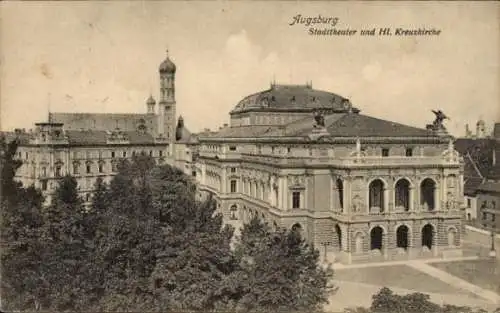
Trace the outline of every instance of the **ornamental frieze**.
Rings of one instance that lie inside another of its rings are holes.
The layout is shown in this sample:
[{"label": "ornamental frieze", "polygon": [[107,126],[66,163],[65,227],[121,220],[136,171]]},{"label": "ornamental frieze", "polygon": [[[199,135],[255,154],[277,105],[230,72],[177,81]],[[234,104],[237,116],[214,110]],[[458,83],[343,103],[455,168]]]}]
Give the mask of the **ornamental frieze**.
[{"label": "ornamental frieze", "polygon": [[288,182],[289,186],[304,186],[305,184],[305,176],[303,175],[289,175],[288,178]]}]

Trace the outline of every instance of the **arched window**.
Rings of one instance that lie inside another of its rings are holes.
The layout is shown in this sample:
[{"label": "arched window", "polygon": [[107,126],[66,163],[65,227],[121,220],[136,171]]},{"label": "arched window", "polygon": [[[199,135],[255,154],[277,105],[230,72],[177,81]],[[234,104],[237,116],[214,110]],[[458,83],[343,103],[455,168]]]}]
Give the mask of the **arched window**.
[{"label": "arched window", "polygon": [[230,208],[230,215],[232,220],[236,220],[238,219],[237,212],[237,207],[236,205],[232,205]]},{"label": "arched window", "polygon": [[382,250],[383,246],[383,230],[380,226],[376,226],[371,230],[370,234],[371,250]]},{"label": "arched window", "polygon": [[294,224],[291,228],[291,229],[293,232],[297,232],[302,238],[303,234],[303,229],[300,223],[298,223]]},{"label": "arched window", "polygon": [[385,207],[384,206],[384,183],[379,179],[375,179],[377,180],[372,181],[369,186],[369,203],[370,211],[372,211],[372,209],[378,210],[380,212],[384,212]]},{"label": "arched window", "polygon": [[339,203],[339,207],[341,212],[343,211],[343,201],[344,203],[343,194],[343,183],[341,179],[340,178],[336,180],[336,186]]},{"label": "arched window", "polygon": [[420,189],[420,202],[424,209],[433,210],[435,209],[435,194],[436,184],[433,179],[427,178],[421,182]]},{"label": "arched window", "polygon": [[402,208],[406,211],[408,211],[410,206],[410,184],[408,180],[406,179],[401,179],[397,181],[395,188],[395,204],[396,208]]},{"label": "arched window", "polygon": [[407,249],[409,245],[409,239],[408,235],[409,231],[408,227],[406,225],[402,225],[397,228],[396,235],[397,238],[396,239],[397,247],[400,248]]},{"label": "arched window", "polygon": [[433,239],[434,233],[433,226],[429,224],[426,224],[422,229],[422,236],[421,234],[422,240],[422,247],[425,247],[429,249],[429,250],[432,248],[433,244]]}]

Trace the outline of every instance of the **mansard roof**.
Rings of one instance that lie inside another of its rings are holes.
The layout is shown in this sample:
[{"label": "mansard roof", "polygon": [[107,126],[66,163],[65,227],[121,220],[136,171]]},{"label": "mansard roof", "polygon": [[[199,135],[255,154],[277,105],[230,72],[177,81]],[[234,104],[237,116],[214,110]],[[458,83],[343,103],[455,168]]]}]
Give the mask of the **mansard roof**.
[{"label": "mansard roof", "polygon": [[[231,115],[250,111],[275,112],[282,112],[286,111],[295,112],[306,112],[319,109],[326,110],[330,112],[346,112],[352,106],[348,99],[336,94],[329,92],[313,89],[311,84],[303,85],[282,85],[272,84],[270,89],[250,95],[241,100],[230,113]],[[352,108],[354,112],[359,112],[357,108]]]},{"label": "mansard roof", "polygon": [[[327,132],[326,137],[341,137],[346,138],[369,137],[388,137],[411,138],[411,137],[440,138],[435,134],[428,130],[401,124],[356,113],[336,113],[325,116],[325,128]],[[291,137],[304,138],[311,134],[314,130],[314,118],[310,116],[282,126],[278,125],[253,125],[230,127],[224,128],[215,134],[209,135],[205,138],[252,138]]]}]

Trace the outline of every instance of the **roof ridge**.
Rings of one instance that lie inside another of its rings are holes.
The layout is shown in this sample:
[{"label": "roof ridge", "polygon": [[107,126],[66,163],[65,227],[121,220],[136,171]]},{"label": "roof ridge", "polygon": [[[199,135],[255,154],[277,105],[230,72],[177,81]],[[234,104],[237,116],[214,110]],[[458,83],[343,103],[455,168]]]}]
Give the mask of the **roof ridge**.
[{"label": "roof ridge", "polygon": [[483,180],[484,178],[484,177],[478,168],[475,162],[472,158],[469,151],[467,151],[467,156],[471,162],[471,163],[476,171]]},{"label": "roof ridge", "polygon": [[409,127],[412,128],[425,131],[426,129],[422,127],[419,127],[405,124],[398,122],[377,117],[370,116],[365,114],[357,114],[360,116],[366,117],[380,121],[389,123],[398,125],[399,126]]}]

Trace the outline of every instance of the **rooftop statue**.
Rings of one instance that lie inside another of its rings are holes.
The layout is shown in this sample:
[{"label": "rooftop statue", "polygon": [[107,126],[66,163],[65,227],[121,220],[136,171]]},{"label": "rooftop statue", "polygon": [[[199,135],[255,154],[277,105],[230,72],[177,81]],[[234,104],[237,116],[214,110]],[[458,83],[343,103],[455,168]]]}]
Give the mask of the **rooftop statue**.
[{"label": "rooftop statue", "polygon": [[436,116],[434,121],[432,125],[435,130],[444,129],[445,129],[443,122],[446,119],[450,119],[440,110],[437,111],[433,110],[432,111],[435,115]]},{"label": "rooftop statue", "polygon": [[315,127],[325,127],[325,121],[324,116],[320,111],[316,111],[314,114],[314,118],[316,123]]}]

